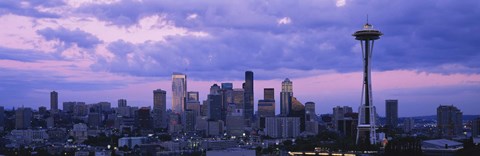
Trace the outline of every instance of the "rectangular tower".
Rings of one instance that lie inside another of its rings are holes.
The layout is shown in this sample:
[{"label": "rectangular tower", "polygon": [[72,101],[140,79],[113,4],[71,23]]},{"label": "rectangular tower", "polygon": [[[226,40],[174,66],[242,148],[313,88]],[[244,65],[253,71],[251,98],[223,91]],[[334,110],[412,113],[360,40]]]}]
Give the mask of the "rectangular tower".
[{"label": "rectangular tower", "polygon": [[398,100],[386,100],[386,126],[389,127],[394,128],[398,126]]},{"label": "rectangular tower", "polygon": [[50,100],[51,110],[54,111],[58,111],[58,93],[56,91],[52,91],[50,94]]},{"label": "rectangular tower", "polygon": [[172,111],[176,113],[181,114],[184,110],[186,106],[185,107],[187,92],[187,77],[185,74],[179,73],[173,73],[172,78]]},{"label": "rectangular tower", "polygon": [[253,120],[254,108],[254,76],[252,71],[246,71],[245,74],[245,82],[243,86],[245,92],[244,109],[245,116],[244,116],[246,120]]}]

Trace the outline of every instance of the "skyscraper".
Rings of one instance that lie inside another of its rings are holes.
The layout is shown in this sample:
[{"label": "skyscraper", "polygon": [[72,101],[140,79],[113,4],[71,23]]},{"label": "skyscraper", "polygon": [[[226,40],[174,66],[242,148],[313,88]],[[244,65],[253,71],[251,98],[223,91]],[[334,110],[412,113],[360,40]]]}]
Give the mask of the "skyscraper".
[{"label": "skyscraper", "polygon": [[444,105],[440,105],[437,109],[437,128],[439,131],[439,135],[442,137],[447,138],[451,138],[459,135],[463,132],[462,125],[462,120],[463,114],[459,109],[452,105],[450,106]]},{"label": "skyscraper", "polygon": [[245,93],[245,97],[244,103],[245,103],[244,107],[245,119],[250,120],[250,121],[253,120],[254,108],[254,76],[252,71],[246,71],[245,74],[245,82],[243,86]]},{"label": "skyscraper", "polygon": [[219,94],[221,88],[219,88],[221,87],[216,84],[215,84],[211,86],[210,90],[210,94]]},{"label": "skyscraper", "polygon": [[52,91],[50,94],[50,100],[51,110],[54,111],[58,111],[58,93],[56,91]]},{"label": "skyscraper", "polygon": [[274,88],[264,88],[264,100],[275,100],[274,92]]},{"label": "skyscraper", "polygon": [[412,131],[414,128],[415,122],[414,124],[414,119],[412,118],[405,118],[404,121],[403,127],[405,132],[407,132],[407,133]]},{"label": "skyscraper", "polygon": [[222,96],[218,94],[209,94],[208,97],[208,118],[211,120],[218,121],[216,120],[221,120],[222,114],[221,112]]},{"label": "skyscraper", "polygon": [[141,107],[137,112],[137,123],[139,128],[144,129],[150,129],[152,128],[152,124],[150,112],[150,108],[148,107]]},{"label": "skyscraper", "polygon": [[233,89],[233,84],[231,83],[221,83],[221,88],[224,89]]},{"label": "skyscraper", "polygon": [[164,128],[167,126],[167,122],[166,117],[167,117],[166,112],[166,91],[159,89],[153,91],[153,102],[154,100],[153,108],[153,124],[154,128]]},{"label": "skyscraper", "polygon": [[472,121],[472,137],[480,137],[480,117],[478,117],[476,118]]},{"label": "skyscraper", "polygon": [[200,108],[199,93],[200,92],[193,92],[191,91],[187,93],[187,101],[186,105],[187,105],[186,109],[188,110],[192,110],[193,112],[196,116],[200,116],[200,112],[201,112]]},{"label": "skyscraper", "polygon": [[290,81],[287,77],[282,83],[282,90],[280,94],[280,115],[282,116],[288,116],[292,108],[292,104],[293,90],[292,81]]},{"label": "skyscraper", "polygon": [[185,74],[179,73],[173,73],[172,78],[172,110],[173,112],[181,114],[184,110],[185,109],[185,105],[187,93],[187,77]]},{"label": "skyscraper", "polygon": [[127,105],[127,100],[125,99],[119,99],[117,105],[118,103],[118,107],[126,107]]},{"label": "skyscraper", "polygon": [[274,92],[274,88],[264,88],[264,99],[258,101],[258,115],[261,117],[270,117],[275,116],[275,103]]},{"label": "skyscraper", "polygon": [[5,120],[4,107],[2,106],[0,106],[0,131],[3,131],[5,126]]},{"label": "skyscraper", "polygon": [[398,100],[386,100],[386,126],[393,128],[397,127],[398,125]]},{"label": "skyscraper", "polygon": [[315,107],[315,103],[313,102],[306,102],[305,105],[306,121],[314,121],[316,118]]},{"label": "skyscraper", "polygon": [[239,88],[235,88],[234,90],[233,88],[233,104],[234,102],[237,108],[238,109],[242,109],[242,110],[244,109],[244,105],[245,95],[244,89]]},{"label": "skyscraper", "polygon": [[15,124],[15,128],[18,129],[27,129],[31,127],[31,123],[32,113],[33,115],[32,110],[31,108],[27,108],[21,107],[22,108],[18,108],[15,113],[15,120],[16,120]]},{"label": "skyscraper", "polygon": [[364,64],[363,69],[363,77],[362,102],[359,108],[359,120],[357,129],[357,133],[356,144],[363,144],[367,143],[370,144],[374,144],[377,142],[376,133],[375,107],[373,105],[372,98],[371,74],[370,69],[371,59],[373,50],[374,40],[379,39],[381,35],[383,35],[380,31],[373,29],[372,25],[367,22],[364,26],[362,30],[356,31],[353,35],[355,39],[360,41],[363,55],[362,54]]}]

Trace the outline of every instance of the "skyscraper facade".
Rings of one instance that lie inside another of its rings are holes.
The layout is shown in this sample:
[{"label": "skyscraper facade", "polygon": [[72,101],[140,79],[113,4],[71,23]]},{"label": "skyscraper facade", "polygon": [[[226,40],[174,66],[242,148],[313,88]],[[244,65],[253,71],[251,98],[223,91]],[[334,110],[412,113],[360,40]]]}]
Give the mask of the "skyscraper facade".
[{"label": "skyscraper facade", "polygon": [[476,118],[472,121],[472,137],[480,137],[480,117]]},{"label": "skyscraper facade", "polygon": [[57,111],[58,109],[58,93],[56,91],[52,91],[50,94],[50,102],[51,110],[53,111]]},{"label": "skyscraper facade", "polygon": [[264,100],[275,100],[274,92],[274,88],[264,88]]},{"label": "skyscraper facade", "polygon": [[462,126],[462,120],[463,114],[459,109],[452,105],[448,106],[449,105],[440,105],[437,109],[437,128],[439,132],[439,136],[442,137],[447,138],[451,138],[462,134],[463,131]]},{"label": "skyscraper facade", "polygon": [[234,90],[233,88],[233,104],[234,102],[237,108],[238,109],[242,109],[242,110],[244,109],[244,105],[245,95],[244,89],[239,88],[235,88]]},{"label": "skyscraper facade", "polygon": [[172,110],[173,112],[181,114],[184,111],[185,107],[187,92],[187,77],[185,74],[179,73],[173,73],[172,78]]},{"label": "skyscraper facade", "polygon": [[211,120],[217,121],[218,120],[222,120],[222,115],[221,111],[222,105],[222,96],[218,94],[209,94],[208,97],[208,118]]},{"label": "skyscraper facade", "polygon": [[261,117],[271,117],[275,116],[275,101],[273,100],[259,100],[258,103],[258,116]]},{"label": "skyscraper facade", "polygon": [[166,91],[159,89],[153,91],[153,103],[154,101],[153,108],[153,124],[154,128],[164,128],[167,126],[167,122],[166,117],[167,117],[166,110]]},{"label": "skyscraper facade", "polygon": [[245,93],[244,107],[245,119],[250,120],[250,121],[253,120],[254,108],[254,76],[252,71],[246,71],[245,74],[245,81],[243,86]]},{"label": "skyscraper facade", "polygon": [[398,125],[398,100],[386,100],[386,126],[393,128],[397,127]]},{"label": "skyscraper facade", "polygon": [[190,92],[186,93],[188,94],[187,98],[186,109],[188,110],[192,110],[193,112],[196,116],[200,116],[201,111],[200,106],[199,96],[199,92],[190,91]]},{"label": "skyscraper facade", "polygon": [[118,103],[118,107],[126,107],[127,105],[127,100],[125,99],[119,99],[117,105]]},{"label": "skyscraper facade", "polygon": [[31,127],[31,120],[33,113],[31,108],[21,107],[22,108],[18,108],[15,113],[15,128],[18,129],[27,129]]},{"label": "skyscraper facade", "polygon": [[315,103],[313,102],[306,102],[305,105],[306,121],[312,121],[316,119],[315,107]]},{"label": "skyscraper facade", "polygon": [[282,116],[288,116],[292,108],[293,87],[292,82],[287,77],[282,83],[282,90],[280,94],[280,115]]}]

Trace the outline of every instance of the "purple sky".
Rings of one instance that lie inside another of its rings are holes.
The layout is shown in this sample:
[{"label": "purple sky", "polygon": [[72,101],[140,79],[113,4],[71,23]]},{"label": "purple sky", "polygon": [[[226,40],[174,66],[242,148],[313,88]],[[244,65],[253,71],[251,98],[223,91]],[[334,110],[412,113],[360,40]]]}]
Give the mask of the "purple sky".
[{"label": "purple sky", "polygon": [[255,73],[255,100],[262,99],[264,87],[274,87],[278,102],[281,81],[288,77],[293,81],[294,94],[301,102],[314,101],[317,105],[317,113],[331,113],[334,106],[351,106],[356,110],[360,104],[362,59],[359,42],[350,35],[363,26],[368,13],[370,23],[385,34],[375,44],[373,58],[373,98],[379,115],[384,116],[386,99],[399,99],[399,116],[434,115],[438,105],[455,105],[466,114],[480,114],[480,7],[479,0],[426,0],[422,1],[408,0],[379,1],[375,0],[310,0],[295,1],[286,0],[270,1],[260,0],[224,1],[132,0],[128,1],[108,0],[33,0],[28,1],[2,0],[0,6],[0,104],[8,108],[24,105],[30,107],[49,106],[49,91],[56,90],[59,94],[59,101],[83,101],[89,103],[108,101],[114,106],[119,98],[126,98],[131,106],[151,106],[153,102],[153,90],[159,88],[167,91],[167,108],[171,107],[171,72],[182,72],[188,74],[188,90],[200,92],[203,101],[212,83],[233,82],[235,88],[240,88],[246,69]]}]

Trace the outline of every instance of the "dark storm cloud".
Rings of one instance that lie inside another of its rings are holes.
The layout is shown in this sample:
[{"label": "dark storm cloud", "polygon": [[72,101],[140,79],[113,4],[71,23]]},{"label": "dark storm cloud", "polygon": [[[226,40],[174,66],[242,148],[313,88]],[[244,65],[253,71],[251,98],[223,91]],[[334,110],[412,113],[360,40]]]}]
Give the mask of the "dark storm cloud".
[{"label": "dark storm cloud", "polygon": [[58,40],[66,44],[67,47],[69,47],[73,44],[76,44],[78,47],[83,48],[93,48],[97,45],[103,42],[97,38],[97,37],[89,33],[83,31],[79,29],[71,30],[61,27],[57,29],[48,28],[42,29],[37,31],[38,34],[44,37],[47,41],[54,40]]},{"label": "dark storm cloud", "polygon": [[31,0],[27,1],[13,0],[3,0],[1,1],[0,2],[0,15],[9,14],[14,14],[18,15],[25,16],[40,18],[58,18],[61,16],[60,15],[52,13],[38,11],[38,7],[43,7],[47,8],[52,7],[61,6],[65,4],[63,1],[59,0]]}]

